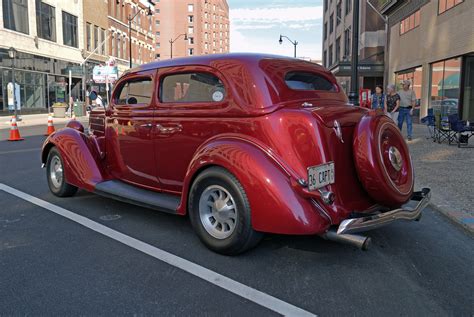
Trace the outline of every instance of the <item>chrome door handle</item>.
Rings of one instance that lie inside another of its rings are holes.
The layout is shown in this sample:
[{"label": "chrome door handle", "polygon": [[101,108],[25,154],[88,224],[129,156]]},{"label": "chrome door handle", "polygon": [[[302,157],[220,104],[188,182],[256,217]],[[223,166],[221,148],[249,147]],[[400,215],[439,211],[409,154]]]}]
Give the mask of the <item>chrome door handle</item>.
[{"label": "chrome door handle", "polygon": [[177,132],[181,132],[182,130],[183,129],[181,124],[176,125],[171,127],[166,127],[160,124],[157,124],[156,126],[160,133],[165,134],[172,134]]},{"label": "chrome door handle", "polygon": [[144,124],[140,125],[140,127],[147,128],[152,128],[153,126],[153,124],[151,123],[146,123],[148,124]]}]

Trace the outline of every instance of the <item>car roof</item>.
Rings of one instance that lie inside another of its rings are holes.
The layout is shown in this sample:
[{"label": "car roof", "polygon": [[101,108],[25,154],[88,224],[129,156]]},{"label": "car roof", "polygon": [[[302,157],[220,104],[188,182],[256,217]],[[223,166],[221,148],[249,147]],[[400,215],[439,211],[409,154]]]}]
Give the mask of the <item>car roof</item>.
[{"label": "car roof", "polygon": [[316,65],[324,69],[321,65],[289,57],[269,54],[253,53],[228,53],[224,54],[215,54],[195,56],[177,58],[160,61],[156,61],[141,65],[125,72],[124,74],[131,72],[138,72],[168,67],[175,67],[191,65],[198,65],[207,66],[217,61],[226,60],[235,60],[240,61],[243,63],[257,63],[264,59],[271,59],[286,60],[296,62],[305,62],[313,66]]}]

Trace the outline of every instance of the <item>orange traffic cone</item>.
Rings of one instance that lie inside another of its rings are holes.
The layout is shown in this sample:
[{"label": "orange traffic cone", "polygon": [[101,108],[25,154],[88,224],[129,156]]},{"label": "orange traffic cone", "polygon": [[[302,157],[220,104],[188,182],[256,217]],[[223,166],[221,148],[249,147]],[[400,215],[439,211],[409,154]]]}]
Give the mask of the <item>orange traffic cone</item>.
[{"label": "orange traffic cone", "polygon": [[48,117],[48,120],[47,131],[45,135],[46,136],[48,136],[52,134],[55,130],[55,128],[53,124],[53,119],[51,115],[51,113]]},{"label": "orange traffic cone", "polygon": [[15,116],[13,116],[11,120],[11,123],[10,136],[8,140],[9,141],[20,141],[25,139],[23,138],[21,138],[20,135],[17,125]]}]

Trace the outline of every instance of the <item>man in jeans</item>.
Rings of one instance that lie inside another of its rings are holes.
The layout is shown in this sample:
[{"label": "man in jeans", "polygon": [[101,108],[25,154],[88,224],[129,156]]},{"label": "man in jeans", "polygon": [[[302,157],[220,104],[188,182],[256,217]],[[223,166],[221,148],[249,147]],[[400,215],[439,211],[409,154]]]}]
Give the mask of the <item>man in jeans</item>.
[{"label": "man in jeans", "polygon": [[408,141],[412,141],[412,131],[413,129],[412,124],[412,120],[413,110],[415,109],[416,101],[416,95],[414,91],[410,89],[410,84],[411,84],[409,80],[404,80],[402,83],[403,89],[398,92],[400,99],[400,104],[398,120],[398,127],[402,132],[403,123],[406,118],[407,126],[407,131]]}]

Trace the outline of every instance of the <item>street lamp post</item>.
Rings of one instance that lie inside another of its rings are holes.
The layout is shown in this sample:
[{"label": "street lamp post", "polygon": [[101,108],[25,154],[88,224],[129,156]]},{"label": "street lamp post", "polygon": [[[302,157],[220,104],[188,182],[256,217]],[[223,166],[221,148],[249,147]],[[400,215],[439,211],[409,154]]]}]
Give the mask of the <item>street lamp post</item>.
[{"label": "street lamp post", "polygon": [[179,35],[173,40],[169,39],[170,47],[170,58],[173,59],[173,46],[174,42],[175,42],[182,36],[184,36],[184,40],[187,41],[188,39],[187,34],[184,33]]},{"label": "street lamp post", "polygon": [[296,58],[297,54],[297,47],[298,43],[297,41],[293,41],[289,38],[287,36],[281,35],[280,34],[279,42],[280,46],[283,42],[283,38],[285,38],[291,43],[294,45],[294,58]]},{"label": "street lamp post", "polygon": [[[127,18],[128,22],[128,26],[129,46],[129,67],[132,68],[132,41],[131,34],[132,22],[137,15],[145,10],[146,9],[141,8],[132,17],[131,13]],[[153,14],[151,7],[148,7],[147,12],[147,16],[152,16]],[[120,2],[117,0],[117,4]]]},{"label": "street lamp post", "polygon": [[13,100],[14,114],[15,120],[18,120],[17,111],[16,99],[15,92],[16,92],[15,85],[15,64],[16,54],[17,52],[15,48],[11,47],[10,47],[8,51],[8,54],[10,58],[12,61],[12,67],[11,65],[12,72],[12,76],[13,94],[12,93]]},{"label": "street lamp post", "polygon": [[358,62],[359,40],[359,0],[353,0],[353,11],[352,34],[352,60],[351,65],[352,63],[351,76],[351,90],[349,93],[349,99],[351,103],[355,106],[359,106],[359,97],[358,90],[359,92],[358,71]]}]

